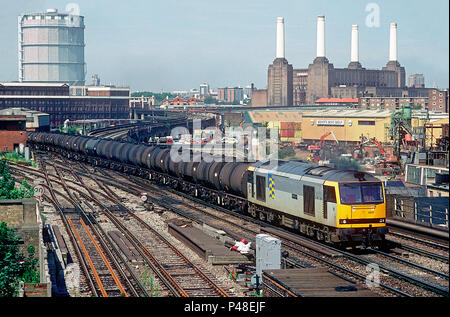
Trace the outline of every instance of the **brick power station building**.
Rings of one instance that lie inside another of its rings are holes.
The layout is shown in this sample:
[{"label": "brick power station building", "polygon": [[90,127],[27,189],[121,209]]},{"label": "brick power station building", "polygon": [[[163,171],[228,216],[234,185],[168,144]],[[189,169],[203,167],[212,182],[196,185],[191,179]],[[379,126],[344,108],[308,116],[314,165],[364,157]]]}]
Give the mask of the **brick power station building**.
[{"label": "brick power station building", "polygon": [[[306,104],[314,104],[319,98],[358,98],[366,96],[412,97],[416,98],[429,96],[429,89],[406,86],[406,75],[405,68],[401,66],[398,60],[397,35],[397,23],[390,23],[390,36],[389,59],[386,65],[380,69],[365,69],[359,60],[359,33],[357,25],[352,25],[351,36],[351,59],[347,68],[335,68],[326,56],[325,37],[325,16],[318,16],[317,23],[317,55],[313,62],[307,68],[296,69],[285,59],[284,18],[277,18],[277,35],[276,58],[268,68],[267,106],[298,106]],[[257,105],[263,105],[259,99]]]}]

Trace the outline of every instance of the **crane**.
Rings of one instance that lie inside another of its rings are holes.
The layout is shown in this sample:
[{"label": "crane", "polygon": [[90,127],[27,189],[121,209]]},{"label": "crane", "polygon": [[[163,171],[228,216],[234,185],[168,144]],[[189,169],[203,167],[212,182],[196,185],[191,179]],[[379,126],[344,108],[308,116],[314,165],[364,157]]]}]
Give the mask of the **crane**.
[{"label": "crane", "polygon": [[[373,138],[368,140],[360,142],[360,147],[362,150],[362,146],[369,143],[373,143],[376,144],[381,154],[385,155],[386,153],[386,152],[382,146],[381,142],[377,140],[375,139],[377,138]],[[364,140],[363,138],[362,140]]]},{"label": "crane", "polygon": [[339,145],[339,142],[336,137],[332,130],[322,136],[318,145],[310,145],[308,148],[309,151],[316,151],[321,149],[324,139],[331,135],[332,135],[337,144]]},{"label": "crane", "polygon": [[398,159],[394,156],[385,157],[387,156],[386,150],[383,148],[382,143],[375,138],[367,139],[362,135],[361,136],[361,141],[359,149],[359,157],[362,158],[363,150],[363,145],[370,144],[375,144],[378,148],[383,158],[380,162],[384,165],[386,165],[386,163],[396,163]]},{"label": "crane", "polygon": [[339,144],[339,142],[336,137],[332,130],[322,136],[318,145],[312,145],[308,146],[308,150],[315,153],[308,159],[318,163],[321,157],[320,155],[320,151],[322,148],[323,141],[329,136],[332,135],[338,146]]}]

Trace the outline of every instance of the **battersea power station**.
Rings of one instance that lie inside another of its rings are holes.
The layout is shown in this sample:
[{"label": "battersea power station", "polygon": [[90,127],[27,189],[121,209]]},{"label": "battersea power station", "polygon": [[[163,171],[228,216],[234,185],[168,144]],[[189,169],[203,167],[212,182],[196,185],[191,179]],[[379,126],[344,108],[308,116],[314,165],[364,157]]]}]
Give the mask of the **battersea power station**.
[{"label": "battersea power station", "polygon": [[284,18],[277,18],[276,58],[268,69],[268,83],[266,92],[262,91],[266,96],[259,98],[267,100],[267,106],[296,106],[315,103],[319,98],[358,98],[362,96],[419,97],[428,96],[428,89],[406,87],[406,74],[405,70],[398,61],[397,36],[397,23],[390,23],[389,59],[383,69],[365,69],[359,60],[359,42],[358,25],[352,25],[351,32],[351,58],[347,68],[337,68],[326,58],[325,29],[325,17],[321,15],[317,19],[317,53],[313,63],[306,68],[296,69],[285,59],[285,41]]}]

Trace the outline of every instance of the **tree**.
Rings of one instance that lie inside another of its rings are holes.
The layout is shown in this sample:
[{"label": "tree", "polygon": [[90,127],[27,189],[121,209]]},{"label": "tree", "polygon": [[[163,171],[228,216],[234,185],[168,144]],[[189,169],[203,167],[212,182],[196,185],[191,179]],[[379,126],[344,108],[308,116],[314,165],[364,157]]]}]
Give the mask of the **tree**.
[{"label": "tree", "polygon": [[0,225],[0,297],[12,297],[17,295],[19,281],[22,281],[26,283],[40,283],[39,273],[37,269],[38,265],[38,259],[35,258],[35,247],[30,245],[27,250],[28,252],[28,257],[25,257],[19,250],[20,237],[16,237],[13,229],[8,227],[5,222],[1,222]]},{"label": "tree", "polygon": [[206,96],[204,100],[204,103],[207,104],[216,104],[218,103],[217,99],[216,99],[211,96]]},{"label": "tree", "polygon": [[17,189],[15,186],[15,179],[9,172],[10,167],[6,160],[2,159],[0,162],[0,200],[9,199],[15,199],[32,198],[34,194],[34,187],[30,186],[25,179]]},{"label": "tree", "polygon": [[15,181],[14,179],[9,172],[9,165],[6,160],[2,159],[1,161],[0,159],[0,200],[5,199],[10,199],[10,192],[14,190],[15,186]]},{"label": "tree", "polygon": [[294,157],[295,157],[296,154],[292,146],[286,146],[279,149],[278,154],[279,159],[288,159]]},{"label": "tree", "polygon": [[18,253],[18,246],[20,238],[14,236],[14,230],[7,227],[7,223],[3,222],[0,225],[0,297],[13,297],[16,293],[19,280],[18,278],[23,274],[23,268],[24,258],[23,254]]}]

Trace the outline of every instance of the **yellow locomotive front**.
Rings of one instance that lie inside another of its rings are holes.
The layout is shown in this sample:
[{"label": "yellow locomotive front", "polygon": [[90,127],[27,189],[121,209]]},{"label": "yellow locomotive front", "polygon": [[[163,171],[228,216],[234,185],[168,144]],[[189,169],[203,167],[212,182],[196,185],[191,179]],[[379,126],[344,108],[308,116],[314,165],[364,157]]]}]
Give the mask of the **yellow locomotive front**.
[{"label": "yellow locomotive front", "polygon": [[379,246],[383,244],[385,235],[387,233],[386,220],[386,208],[384,188],[382,182],[370,181],[359,181],[355,182],[339,182],[336,189],[337,207],[337,224],[339,238],[344,245],[375,245]]}]

